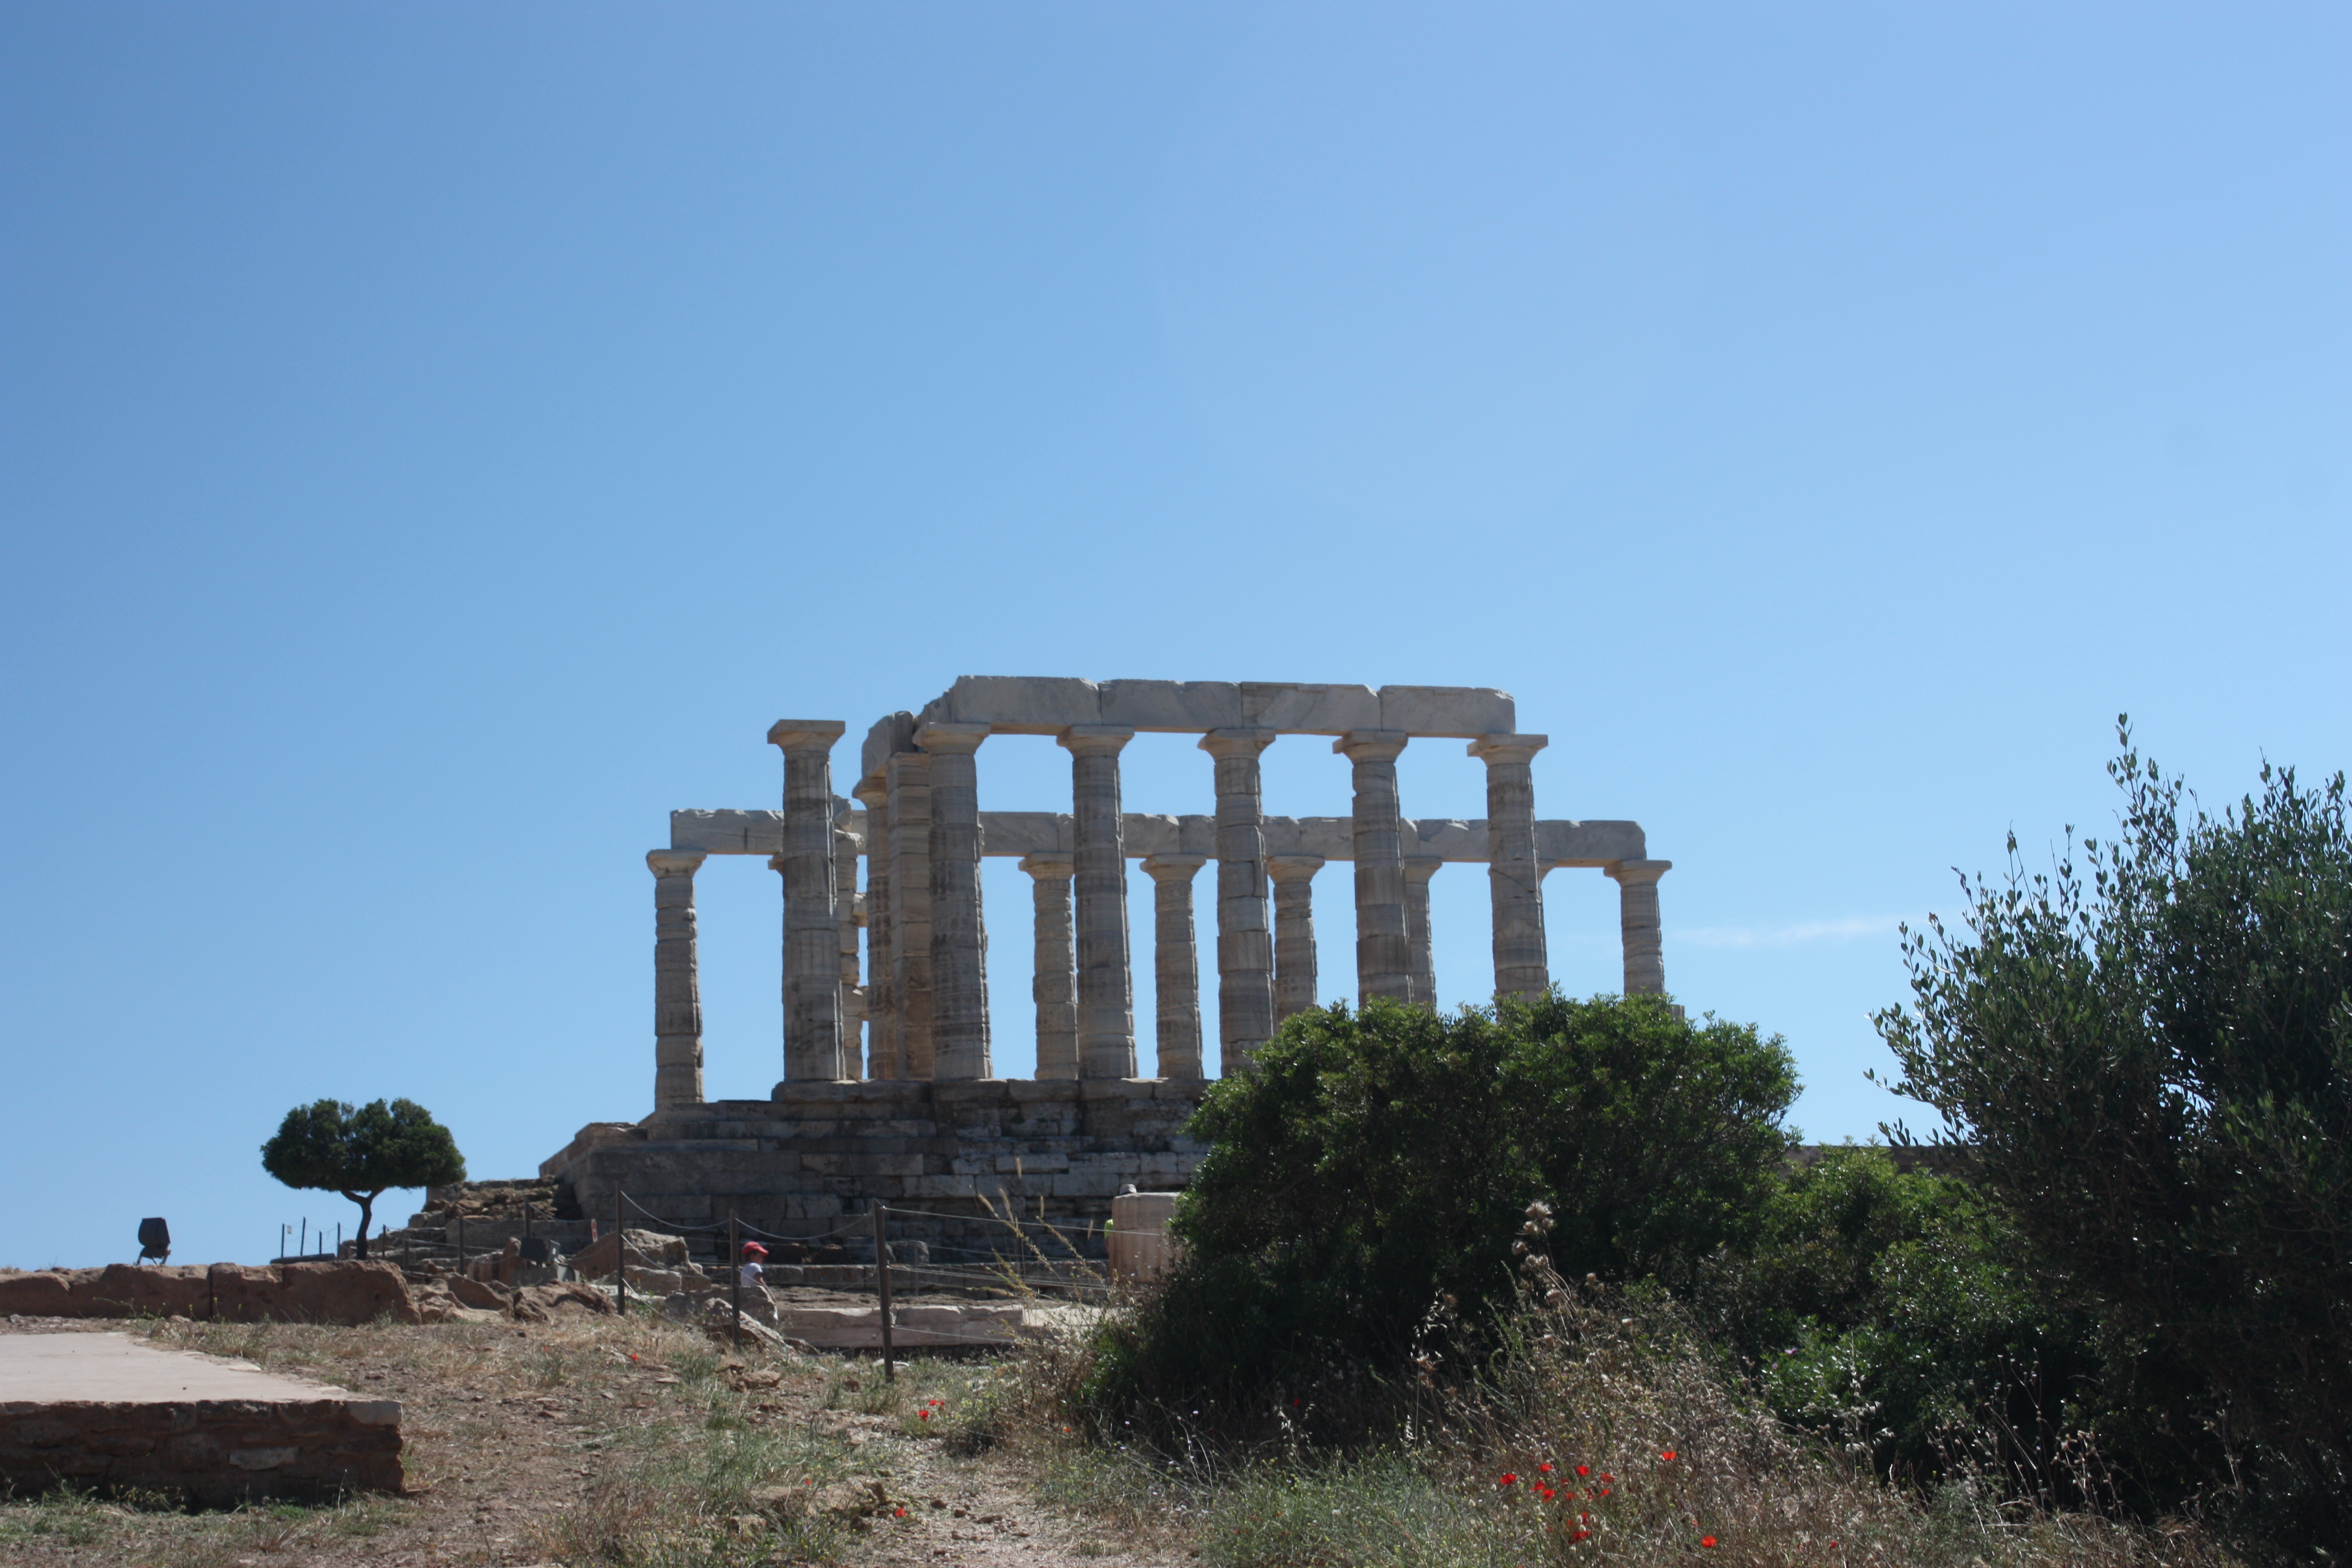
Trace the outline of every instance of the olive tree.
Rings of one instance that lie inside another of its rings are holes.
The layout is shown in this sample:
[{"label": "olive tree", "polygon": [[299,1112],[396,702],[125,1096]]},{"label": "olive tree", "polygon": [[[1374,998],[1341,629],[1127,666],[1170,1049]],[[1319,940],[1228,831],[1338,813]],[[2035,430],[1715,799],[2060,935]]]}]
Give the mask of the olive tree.
[{"label": "olive tree", "polygon": [[2342,774],[2305,789],[2291,769],[2263,767],[2260,790],[2214,816],[2132,748],[2127,719],[2110,773],[2126,795],[2117,835],[2069,846],[2048,874],[2026,875],[2011,835],[2005,879],[1964,881],[1968,908],[1958,924],[1905,932],[1913,1002],[1875,1017],[1902,1069],[1895,1089],[1935,1108],[1943,1141],[1966,1147],[1971,1178],[2004,1209],[2028,1249],[2030,1266],[2138,1349],[2115,1364],[2140,1368],[2145,1429],[2208,1452],[2266,1514],[2295,1517],[2305,1542],[2344,1544],[2352,1526],[2345,1485],[2352,1471],[2352,856]]}]

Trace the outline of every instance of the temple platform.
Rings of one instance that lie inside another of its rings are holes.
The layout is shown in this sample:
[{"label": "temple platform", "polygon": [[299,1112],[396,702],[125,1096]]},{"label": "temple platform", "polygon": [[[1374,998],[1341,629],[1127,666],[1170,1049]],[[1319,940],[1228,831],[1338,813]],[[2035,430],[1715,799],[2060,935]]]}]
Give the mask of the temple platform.
[{"label": "temple platform", "polygon": [[1050,1255],[1102,1258],[1112,1199],[1125,1187],[1166,1191],[1185,1187],[1207,1150],[1182,1132],[1208,1086],[1203,1079],[1135,1079],[784,1082],[769,1100],[722,1100],[672,1107],[636,1123],[593,1123],[541,1166],[584,1215],[613,1225],[621,1194],[629,1200],[627,1224],[723,1225],[730,1216],[773,1236],[838,1234],[843,1244],[871,1258],[864,1215],[876,1199],[889,1206],[892,1241],[919,1241],[944,1260],[1025,1256],[1033,1244]]}]

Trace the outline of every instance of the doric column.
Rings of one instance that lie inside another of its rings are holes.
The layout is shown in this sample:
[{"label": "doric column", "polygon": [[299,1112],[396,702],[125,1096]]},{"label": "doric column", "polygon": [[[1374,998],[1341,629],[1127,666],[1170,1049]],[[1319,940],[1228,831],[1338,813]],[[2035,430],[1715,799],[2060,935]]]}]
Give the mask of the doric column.
[{"label": "doric column", "polygon": [[1275,997],[1276,957],[1268,908],[1259,754],[1277,737],[1275,730],[1230,729],[1210,731],[1199,743],[1214,760],[1217,836],[1217,963],[1219,979],[1221,1073],[1234,1073],[1257,1047],[1271,1037],[1277,1016]]},{"label": "doric column", "polygon": [[1319,1005],[1316,941],[1312,910],[1311,879],[1326,863],[1324,858],[1309,856],[1273,856],[1265,863],[1274,883],[1276,1022]]},{"label": "doric column", "polygon": [[1445,863],[1438,857],[1406,857],[1402,861],[1406,892],[1406,923],[1411,985],[1409,1000],[1415,1005],[1432,1007],[1436,1006],[1430,909],[1429,880]]},{"label": "doric column", "polygon": [[1604,873],[1619,883],[1621,889],[1621,926],[1625,995],[1665,994],[1663,966],[1661,924],[1657,884],[1673,862],[1645,859],[1611,862],[1604,866]]},{"label": "doric column", "polygon": [[846,826],[847,813],[845,807],[836,811],[834,841],[837,955],[843,1007],[843,1076],[853,1079],[866,1076],[860,1026],[865,1018],[866,998],[862,985],[858,934],[857,869],[864,839]]},{"label": "doric column", "polygon": [[707,857],[702,851],[654,850],[646,858],[656,879],[655,1018],[656,1039],[656,1110],[700,1103],[704,1096],[693,877]]},{"label": "doric column", "polygon": [[1205,856],[1178,854],[1147,857],[1139,864],[1155,883],[1155,965],[1158,1068],[1160,1079],[1199,1079],[1203,1077],[1202,1026],[1192,897],[1193,879],[1208,859]]},{"label": "doric column", "polygon": [[1018,868],[1033,876],[1034,902],[1033,995],[1036,1009],[1036,1078],[1040,1079],[1076,1079],[1079,1076],[1076,987],[1072,939],[1071,888],[1076,860],[1068,854],[1040,853],[1022,858]]},{"label": "doric column", "polygon": [[784,882],[784,1076],[787,1080],[835,1080],[845,1077],[835,868],[830,752],[845,728],[840,721],[785,720],[773,724],[767,738],[784,752],[782,876]]},{"label": "doric column", "polygon": [[891,971],[896,1016],[898,1077],[918,1080],[930,1079],[933,1067],[933,1015],[929,857],[929,756],[918,751],[894,753],[886,763],[891,887]]},{"label": "doric column", "polygon": [[905,1077],[898,1064],[896,1007],[892,976],[892,916],[887,791],[880,774],[861,781],[852,792],[866,811],[866,1076],[876,1079]]},{"label": "doric column", "polygon": [[1073,753],[1076,930],[1081,1077],[1087,1079],[1132,1079],[1137,1073],[1129,955],[1118,756],[1135,731],[1126,727],[1093,725],[1066,729],[1058,742]]},{"label": "doric column", "polygon": [[1549,980],[1532,792],[1531,758],[1549,742],[1544,735],[1489,735],[1469,744],[1468,754],[1486,762],[1495,989],[1496,994],[1541,995],[1549,987]]},{"label": "doric column", "polygon": [[1349,757],[1353,766],[1353,836],[1357,929],[1356,948],[1360,1006],[1379,995],[1404,1002],[1411,994],[1410,956],[1406,928],[1404,878],[1402,864],[1401,820],[1395,763],[1410,737],[1395,731],[1353,731],[1334,742],[1334,751]]},{"label": "doric column", "polygon": [[933,1079],[946,1081],[992,1078],[986,975],[986,940],[980,875],[982,847],[976,785],[976,752],[991,732],[986,724],[934,722],[922,725],[915,741],[930,757],[930,862],[934,1060]]}]

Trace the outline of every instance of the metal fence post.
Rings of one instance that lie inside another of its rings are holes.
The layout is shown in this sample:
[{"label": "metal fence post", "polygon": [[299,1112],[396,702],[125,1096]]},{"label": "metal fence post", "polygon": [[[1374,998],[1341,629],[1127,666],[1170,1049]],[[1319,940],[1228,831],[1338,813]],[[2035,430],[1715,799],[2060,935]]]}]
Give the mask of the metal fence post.
[{"label": "metal fence post", "polygon": [[871,1202],[871,1219],[877,1262],[877,1280],[881,1337],[886,1380],[895,1382],[895,1352],[893,1327],[892,1284],[887,1239],[885,1206],[877,1197]]},{"label": "metal fence post", "polygon": [[730,1211],[728,1232],[729,1241],[731,1321],[731,1343],[740,1350],[741,1307],[740,1294],[742,1270],[739,1220],[736,1215]]},{"label": "metal fence post", "polygon": [[627,1310],[627,1282],[625,1273],[625,1195],[616,1187],[614,1214],[615,1272],[617,1286],[617,1311],[625,1317]]}]

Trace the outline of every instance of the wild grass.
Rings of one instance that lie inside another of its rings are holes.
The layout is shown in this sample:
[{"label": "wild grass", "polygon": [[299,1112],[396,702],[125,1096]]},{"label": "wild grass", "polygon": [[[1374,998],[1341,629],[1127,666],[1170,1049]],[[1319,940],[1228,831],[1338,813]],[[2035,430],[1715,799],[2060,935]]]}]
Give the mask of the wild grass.
[{"label": "wild grass", "polygon": [[1166,1412],[1133,1427],[1085,1406],[1091,1352],[1081,1345],[1039,1350],[1001,1383],[989,1413],[996,1441],[1029,1451],[1050,1500],[1095,1514],[1113,1531],[1176,1533],[1215,1568],[1530,1568],[1587,1564],[1649,1568],[1700,1563],[1760,1568],[1816,1564],[1936,1568],[2224,1568],[2235,1560],[2193,1521],[2135,1521],[2116,1510],[2058,1506],[2053,1496],[2103,1496],[2095,1476],[2052,1489],[1988,1466],[1961,1467],[1932,1494],[1886,1480],[1837,1445],[1788,1430],[1735,1381],[1671,1303],[1575,1289],[1538,1268],[1496,1354],[1471,1375],[1455,1372],[1434,1347],[1378,1395],[1388,1402],[1385,1439],[1337,1449],[1307,1440],[1314,1411],[1279,1409],[1275,1437],[1235,1445]]}]

